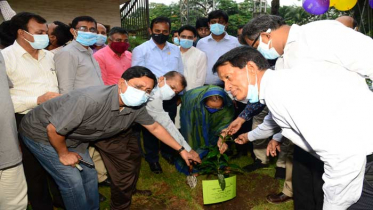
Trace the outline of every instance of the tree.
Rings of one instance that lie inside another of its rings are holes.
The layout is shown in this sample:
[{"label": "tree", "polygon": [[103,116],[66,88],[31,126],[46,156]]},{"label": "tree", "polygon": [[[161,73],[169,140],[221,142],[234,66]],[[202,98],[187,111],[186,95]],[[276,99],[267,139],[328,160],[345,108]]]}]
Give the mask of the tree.
[{"label": "tree", "polygon": [[280,1],[281,0],[272,0],[271,5],[271,14],[274,15],[279,15]]}]

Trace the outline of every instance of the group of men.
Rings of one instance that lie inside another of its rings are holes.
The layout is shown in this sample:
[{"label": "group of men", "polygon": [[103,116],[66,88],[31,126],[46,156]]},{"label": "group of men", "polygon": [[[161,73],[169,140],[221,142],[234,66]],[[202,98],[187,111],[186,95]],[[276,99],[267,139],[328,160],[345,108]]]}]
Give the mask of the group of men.
[{"label": "group of men", "polygon": [[[239,135],[235,143],[242,144],[253,141],[256,160],[244,169],[251,171],[268,165],[268,155],[276,156],[276,150],[281,151],[276,166],[286,174],[283,193],[266,196],[270,203],[283,203],[293,198],[295,209],[370,209],[373,204],[371,178],[373,174],[369,122],[373,115],[369,109],[373,104],[372,94],[366,86],[364,76],[373,77],[372,53],[373,42],[370,38],[343,25],[337,21],[318,21],[301,26],[288,26],[281,17],[266,15],[255,18],[243,27],[239,27],[239,39],[226,33],[229,21],[228,15],[222,10],[210,12],[207,18],[198,19],[195,27],[188,25],[182,26],[178,31],[172,32],[170,18],[158,17],[152,20],[149,29],[150,39],[129,52],[129,36],[125,29],[113,26],[108,33],[106,27],[87,15],[74,18],[69,26],[58,21],[49,24],[41,16],[26,12],[18,13],[0,29],[15,40],[12,44],[1,51],[0,62],[0,87],[2,110],[1,127],[0,209],[25,209],[29,201],[33,209],[51,209],[55,206],[70,209],[99,209],[98,182],[108,182],[107,172],[111,180],[111,209],[129,209],[133,193],[150,193],[136,189],[140,166],[141,156],[135,123],[141,125],[146,160],[154,173],[163,173],[158,157],[160,149],[164,158],[171,163],[175,153],[180,155],[189,166],[190,161],[200,162],[199,156],[178,133],[175,123],[179,94],[183,91],[206,85],[224,86],[226,90],[238,104],[243,104],[242,111],[224,132],[234,134],[239,131],[243,123],[254,117],[253,131]],[[219,141],[218,145],[222,153],[229,147]],[[271,70],[268,61],[276,60],[275,71]],[[168,42],[171,33],[174,44]]]}]

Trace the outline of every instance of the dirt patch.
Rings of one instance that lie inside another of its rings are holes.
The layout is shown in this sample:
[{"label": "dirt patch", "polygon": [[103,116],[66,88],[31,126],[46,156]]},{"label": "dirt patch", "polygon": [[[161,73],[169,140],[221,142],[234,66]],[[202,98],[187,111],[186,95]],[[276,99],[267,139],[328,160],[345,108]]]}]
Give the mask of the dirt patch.
[{"label": "dirt patch", "polygon": [[274,178],[267,175],[252,173],[249,174],[237,175],[237,190],[236,197],[231,200],[217,204],[203,205],[203,201],[202,188],[198,192],[196,198],[195,198],[198,202],[204,209],[209,210],[214,209],[225,210],[238,209],[243,210],[250,209],[259,204],[265,202],[266,196],[271,193],[278,193],[279,183]]}]

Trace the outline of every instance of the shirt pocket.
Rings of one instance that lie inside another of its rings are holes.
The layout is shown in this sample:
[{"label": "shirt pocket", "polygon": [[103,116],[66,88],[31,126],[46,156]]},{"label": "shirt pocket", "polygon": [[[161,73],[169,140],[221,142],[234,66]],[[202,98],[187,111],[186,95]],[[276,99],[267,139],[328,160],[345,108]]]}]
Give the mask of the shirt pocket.
[{"label": "shirt pocket", "polygon": [[179,71],[178,67],[179,57],[176,55],[171,55],[173,54],[169,55],[168,54],[167,59],[165,63],[165,66],[167,70],[167,72],[170,71]]}]

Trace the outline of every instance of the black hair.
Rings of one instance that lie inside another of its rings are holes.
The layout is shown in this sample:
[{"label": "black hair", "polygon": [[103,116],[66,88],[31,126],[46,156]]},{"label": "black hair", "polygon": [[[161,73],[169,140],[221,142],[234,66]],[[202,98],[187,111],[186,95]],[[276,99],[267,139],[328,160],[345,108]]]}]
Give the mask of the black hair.
[{"label": "black hair", "polygon": [[191,31],[194,35],[195,38],[198,34],[197,31],[193,26],[189,25],[185,25],[183,26],[178,30],[179,35],[179,37],[181,33],[185,30]]},{"label": "black hair", "polygon": [[122,78],[126,80],[126,81],[130,80],[134,78],[140,78],[144,76],[145,76],[153,80],[154,81],[154,85],[153,88],[156,87],[157,83],[157,79],[156,77],[148,68],[140,66],[133,66],[129,68],[122,74]]},{"label": "black hair", "polygon": [[172,30],[171,32],[171,36],[174,36],[175,33],[178,33],[178,30]]},{"label": "black hair", "polygon": [[247,64],[247,62],[251,61],[255,63],[259,69],[260,70],[265,70],[269,68],[270,67],[268,62],[259,51],[249,46],[242,46],[233,49],[229,51],[220,57],[213,67],[213,73],[217,72],[219,67],[228,64],[228,63],[234,67],[237,67],[241,69],[245,67]]},{"label": "black hair", "polygon": [[169,29],[171,29],[171,20],[169,18],[160,16],[161,17],[158,17],[154,18],[151,22],[150,27],[151,31],[153,29],[153,25],[157,23],[168,23],[169,25]]},{"label": "black hair", "polygon": [[89,16],[80,16],[75,18],[74,18],[71,24],[71,28],[72,28],[76,29],[76,25],[77,26],[79,22],[83,21],[90,22],[94,22],[97,29],[97,23],[95,19]]},{"label": "black hair", "polygon": [[0,24],[0,43],[1,47],[5,48],[13,44],[15,40],[15,37],[12,36],[10,32],[10,24],[11,24],[10,20],[6,21],[5,21]]},{"label": "black hair", "polygon": [[208,22],[212,21],[211,20],[211,19],[222,18],[224,19],[227,24],[229,19],[229,18],[227,14],[227,13],[222,10],[217,10],[210,12],[208,15]]},{"label": "black hair", "polygon": [[209,21],[208,18],[204,17],[200,17],[202,18],[198,18],[196,22],[196,29],[203,27],[209,27],[208,24]]},{"label": "black hair", "polygon": [[247,44],[245,40],[245,38],[247,38],[251,40],[255,40],[257,36],[258,37],[260,33],[265,32],[269,29],[273,31],[286,24],[284,19],[282,17],[273,15],[262,15],[253,19],[243,27],[242,35],[240,38],[240,43]]},{"label": "black hair", "polygon": [[16,39],[18,35],[17,36],[17,31],[20,29],[24,30],[28,32],[28,24],[31,19],[35,20],[37,23],[42,24],[46,24],[46,20],[42,17],[36,14],[28,12],[21,12],[12,17],[10,21],[10,31],[12,36]]},{"label": "black hair", "polygon": [[180,73],[176,71],[170,71],[168,72],[163,76],[168,80],[169,79],[170,79],[172,80],[175,76],[179,76],[181,80],[181,83],[184,89],[187,85],[187,82],[185,76]]},{"label": "black hair", "polygon": [[58,46],[62,46],[66,44],[69,41],[73,39],[73,35],[70,32],[70,27],[66,24],[59,21],[54,21],[53,23],[57,26],[51,34],[56,36],[57,40],[57,44]]},{"label": "black hair", "polygon": [[109,35],[108,33],[109,37],[110,37],[114,34],[118,33],[123,35],[127,35],[128,37],[128,33],[124,28],[118,27],[114,27],[109,31]]},{"label": "black hair", "polygon": [[238,24],[237,29],[244,29],[242,28],[246,25],[239,25]]}]

